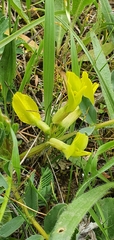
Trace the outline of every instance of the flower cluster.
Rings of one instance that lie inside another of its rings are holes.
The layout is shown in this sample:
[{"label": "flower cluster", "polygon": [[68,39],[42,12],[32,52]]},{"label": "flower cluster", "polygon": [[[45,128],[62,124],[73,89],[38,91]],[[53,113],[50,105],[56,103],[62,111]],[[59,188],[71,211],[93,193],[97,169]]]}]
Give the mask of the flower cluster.
[{"label": "flower cluster", "polygon": [[77,118],[81,115],[81,111],[79,107],[79,105],[82,101],[82,97],[84,96],[90,100],[93,105],[94,103],[94,94],[97,88],[98,88],[98,84],[96,83],[92,83],[88,76],[87,72],[83,72],[82,77],[81,79],[72,72],[68,72],[66,73],[67,79],[66,85],[67,87],[67,93],[68,99],[65,105],[58,110],[54,115],[52,118],[52,122],[51,127],[46,124],[46,123],[42,121],[41,116],[40,116],[38,107],[34,101],[28,96],[19,92],[18,91],[15,95],[14,93],[12,104],[15,111],[18,116],[22,122],[32,125],[36,126],[40,129],[45,133],[49,135],[50,139],[48,140],[48,144],[52,145],[51,146],[56,148],[64,153],[67,159],[72,156],[76,157],[77,156],[89,155],[91,153],[84,151],[88,143],[88,137],[84,134],[78,132],[71,145],[69,145],[52,136],[51,135],[52,129],[54,125],[56,133],[58,129],[64,129],[66,130],[72,123],[76,121]]}]

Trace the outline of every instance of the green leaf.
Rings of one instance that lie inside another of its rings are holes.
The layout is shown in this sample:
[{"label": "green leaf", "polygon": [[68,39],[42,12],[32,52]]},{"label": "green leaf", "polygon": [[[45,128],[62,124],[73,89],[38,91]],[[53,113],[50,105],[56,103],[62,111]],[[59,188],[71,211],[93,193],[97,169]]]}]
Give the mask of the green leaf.
[{"label": "green leaf", "polygon": [[97,155],[97,157],[101,154],[102,154],[110,149],[114,148],[114,140],[107,142],[106,143],[101,145],[98,149],[95,155],[95,158]]},{"label": "green leaf", "polygon": [[76,45],[73,34],[72,35],[72,31],[70,35],[71,41],[71,56],[72,68],[72,72],[74,72],[79,78],[80,74],[80,69],[78,61],[78,57],[77,52]]},{"label": "green leaf", "polygon": [[114,92],[114,69],[111,73],[111,78],[112,88]]},{"label": "green leaf", "polygon": [[44,169],[42,169],[42,176],[41,176],[38,188],[38,203],[41,207],[42,206],[47,204],[47,202],[51,196],[52,194],[52,188],[51,183],[53,183],[53,175],[50,169],[48,168]]},{"label": "green leaf", "polygon": [[[27,206],[34,210],[38,211],[38,194],[36,189],[34,185],[30,179],[26,188],[25,195],[25,201]],[[31,210],[29,210],[30,214],[35,215],[35,214],[36,213]]]},{"label": "green leaf", "polygon": [[30,78],[32,71],[33,68],[35,63],[37,54],[36,51],[35,51],[33,55],[31,57],[27,64],[25,73],[20,86],[19,88],[19,92],[22,92],[27,83],[31,82],[30,81]]},{"label": "green leaf", "polygon": [[83,194],[77,198],[74,199],[71,204],[69,204],[67,208],[60,216],[55,226],[54,230],[50,236],[50,240],[71,240],[71,238],[76,228],[84,216],[97,201],[104,196],[104,195],[110,188],[114,187],[114,183],[107,183],[109,184],[105,184],[99,187],[97,187]]},{"label": "green leaf", "polygon": [[78,132],[85,133],[89,136],[92,134],[95,128],[95,126],[91,127],[87,127],[80,129],[80,131]]},{"label": "green leaf", "polygon": [[[8,18],[7,20],[5,16],[0,16],[0,41],[5,38],[4,33],[6,30],[7,28],[8,30]],[[3,48],[0,49],[0,54],[2,54],[3,50]],[[0,15],[1,15],[1,14],[0,13]]]},{"label": "green leaf", "polygon": [[45,16],[41,17],[31,22],[15,32],[10,35],[4,39],[0,41],[0,48],[4,47],[5,45],[9,43],[13,40],[18,37],[22,34],[35,27],[35,26],[40,24],[44,22],[44,17]]},{"label": "green leaf", "polygon": [[72,11],[72,13],[76,15],[78,17],[82,12],[86,6],[91,4],[95,1],[93,0],[73,0]]},{"label": "green leaf", "polygon": [[[112,42],[108,42],[110,43],[105,43],[102,45],[102,49],[105,56],[107,56],[113,52],[114,47],[114,43]],[[87,61],[88,63],[88,58],[86,54],[82,54],[78,59],[80,61]],[[94,50],[92,49],[88,51],[90,52],[89,53],[93,59],[95,58],[94,54]]]},{"label": "green leaf", "polygon": [[[57,52],[58,54],[61,46],[61,45],[63,37],[66,31],[63,27],[63,26],[59,24],[59,21],[55,26],[55,39],[57,46]],[[60,18],[67,22],[68,24],[68,20],[65,13],[64,2],[63,0],[55,0],[54,7],[56,12],[57,11],[62,11],[60,15]]]},{"label": "green leaf", "polygon": [[49,1],[45,1],[45,18],[44,37],[44,53],[43,64],[44,78],[43,76],[44,84],[44,102],[46,117],[45,115],[46,123],[49,124],[50,124],[51,104],[52,104],[53,92],[54,74],[54,70],[55,52],[55,40],[54,17],[54,0],[47,0]]},{"label": "green leaf", "polygon": [[[89,161],[89,165],[87,165],[86,173],[89,172],[90,172],[92,176],[88,177],[87,178],[86,180],[82,185],[79,190],[78,190],[76,195],[78,196],[82,194],[92,181],[98,177],[100,177],[102,173],[106,171],[114,165],[114,157],[113,157],[101,168],[97,171],[96,168],[97,163],[96,165],[97,160],[96,155],[95,156],[92,160],[92,156],[90,156]],[[93,165],[93,161],[96,161],[95,164],[95,166],[91,166]]]},{"label": "green leaf", "polygon": [[1,122],[0,123],[0,148],[2,145],[4,140],[5,134],[4,124]]},{"label": "green leaf", "polygon": [[8,91],[8,87],[12,88],[13,82],[14,76],[15,78],[16,68],[16,53],[15,40],[12,41],[8,44],[5,46],[4,51],[2,57],[0,61],[0,82],[2,86],[2,94],[4,99],[4,103],[6,104]]},{"label": "green leaf", "polygon": [[29,18],[28,17],[23,10],[21,6],[21,4],[20,0],[10,0],[11,2],[11,4],[15,11],[17,11],[18,15],[22,17],[25,21],[27,23],[29,23]]},{"label": "green leaf", "polygon": [[62,213],[65,209],[67,205],[63,203],[62,203],[55,205],[48,213],[45,218],[44,221],[44,228],[45,230],[48,234],[51,233],[51,232],[53,229],[58,219]]},{"label": "green leaf", "polygon": [[114,223],[114,199],[112,198],[106,198],[99,200],[100,207],[102,211],[104,216],[105,226],[107,228],[108,234],[109,239],[112,240],[114,239],[114,227],[113,229]]},{"label": "green leaf", "polygon": [[5,238],[9,236],[13,233],[19,228],[20,228],[20,227],[23,223],[25,221],[23,217],[22,216],[18,216],[14,218],[2,226],[0,230],[0,236]]},{"label": "green leaf", "polygon": [[6,209],[9,199],[11,188],[12,181],[11,177],[8,176],[7,179],[8,188],[6,190],[4,194],[4,196],[2,204],[0,208],[0,224],[2,220],[5,213]]},{"label": "green leaf", "polygon": [[113,32],[114,28],[114,18],[113,9],[112,9],[110,4],[108,0],[99,0],[101,7],[101,9],[107,24],[107,26],[111,34],[111,38],[112,38],[114,44],[114,36]]},{"label": "green leaf", "polygon": [[36,234],[26,239],[27,240],[44,240],[43,236]]},{"label": "green leaf", "polygon": [[87,122],[91,125],[97,122],[97,114],[95,109],[93,105],[89,99],[83,96],[82,99],[82,101],[79,106],[80,106],[80,108],[84,116],[84,120],[85,118]]},{"label": "green leaf", "polygon": [[114,118],[114,96],[113,98],[114,93],[112,88],[111,79],[111,74],[107,61],[100,45],[99,41],[94,33],[95,32],[91,32],[91,36],[94,52],[96,64],[97,67],[101,76],[99,79],[100,83],[100,85],[102,89],[103,96],[105,100],[105,102],[107,106],[109,114],[112,119]]},{"label": "green leaf", "polygon": [[8,187],[8,185],[5,179],[1,173],[0,174],[0,188],[3,187],[5,188],[3,189],[7,189]]},{"label": "green leaf", "polygon": [[17,174],[18,182],[20,181],[20,160],[18,148],[18,144],[14,131],[13,132],[12,128],[10,128],[11,136],[12,136],[13,146],[11,159],[13,167],[15,170]]}]

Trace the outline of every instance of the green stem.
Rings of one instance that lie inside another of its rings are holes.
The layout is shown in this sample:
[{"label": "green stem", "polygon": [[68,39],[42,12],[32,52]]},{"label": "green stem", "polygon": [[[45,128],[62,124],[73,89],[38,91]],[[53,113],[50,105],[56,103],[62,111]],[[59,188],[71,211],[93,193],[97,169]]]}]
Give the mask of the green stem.
[{"label": "green stem", "polygon": [[73,168],[74,164],[72,163],[70,171],[70,176],[68,186],[68,191],[66,203],[68,204],[69,200],[69,198],[71,190],[72,177],[73,173]]},{"label": "green stem", "polygon": [[[43,150],[48,146],[47,142],[45,142],[32,148],[28,154],[27,157],[31,157],[34,156],[34,155],[39,153]],[[28,150],[20,154],[20,159],[22,160],[25,155],[27,154]]]},{"label": "green stem", "polygon": [[[27,157],[31,157],[35,155],[35,154],[39,154],[42,150],[46,149],[49,145],[48,142],[45,142],[32,148],[28,154]],[[77,131],[72,132],[67,134],[64,134],[64,136],[62,136],[59,138],[58,139],[62,141],[64,141],[71,138],[76,135]],[[20,154],[20,159],[22,160],[25,155],[27,154],[28,150]]]},{"label": "green stem", "polygon": [[9,34],[11,34],[11,0],[9,0],[8,3],[8,8],[9,20]]},{"label": "green stem", "polygon": [[4,3],[5,5],[4,0],[2,0],[2,12],[4,16],[5,12],[5,8],[4,5]]},{"label": "green stem", "polygon": [[102,128],[109,126],[114,125],[114,119],[111,120],[107,121],[106,121],[102,123],[97,124],[95,125],[95,129],[99,129]]},{"label": "green stem", "polygon": [[13,184],[12,188],[14,195],[16,199],[19,203],[22,203],[22,205],[20,204],[21,207],[23,211],[26,215],[29,220],[37,230],[44,238],[44,239],[48,240],[49,238],[48,234],[47,234],[37,221],[36,221],[34,217],[30,215],[28,211],[26,206],[25,206],[23,201],[20,195],[19,194],[19,193],[14,185]]},{"label": "green stem", "polygon": [[5,208],[6,209],[9,198],[10,193],[11,189],[12,179],[11,177],[8,177],[7,182],[8,183],[8,187],[4,195],[4,200],[1,206],[0,211],[0,223],[2,220],[3,216],[5,212]]}]

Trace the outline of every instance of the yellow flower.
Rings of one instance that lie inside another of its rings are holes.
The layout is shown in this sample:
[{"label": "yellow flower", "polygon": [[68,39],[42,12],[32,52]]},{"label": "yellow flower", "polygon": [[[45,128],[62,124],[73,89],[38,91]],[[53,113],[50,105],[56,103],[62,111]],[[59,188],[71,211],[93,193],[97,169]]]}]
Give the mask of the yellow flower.
[{"label": "yellow flower", "polygon": [[84,151],[84,150],[86,147],[88,143],[88,136],[79,132],[78,132],[71,145],[69,145],[55,138],[51,138],[49,141],[49,144],[53,147],[63,152],[65,155],[67,159],[71,157],[71,156],[74,157],[82,156],[86,155],[90,155],[90,152]]},{"label": "yellow flower", "polygon": [[83,96],[88,97],[86,98],[90,98],[89,99],[93,105],[94,103],[94,94],[97,89],[99,85],[99,84],[95,82],[96,83],[92,83],[90,79],[89,80],[87,72],[84,71],[82,74],[81,83],[82,81],[82,86],[86,86],[86,90],[85,88]]},{"label": "yellow flower", "polygon": [[53,123],[58,124],[60,124],[61,121],[68,116],[68,114],[72,112],[78,107],[82,100],[82,96],[89,98],[93,105],[94,103],[94,94],[99,85],[96,83],[93,84],[89,78],[87,72],[83,72],[82,77],[83,78],[79,78],[75,73],[71,72],[67,72],[66,74],[67,78],[67,83],[66,81],[67,87],[67,91],[68,99],[66,105],[58,110],[56,114],[54,115],[52,119]]},{"label": "yellow flower", "polygon": [[14,110],[21,121],[28,124],[36,126],[40,129],[46,133],[48,133],[50,132],[50,128],[46,123],[41,120],[41,116],[40,116],[38,107],[34,101],[35,100],[31,99],[28,95],[23,94],[20,92],[16,92],[16,94],[14,94],[12,102],[12,107],[13,105]]}]

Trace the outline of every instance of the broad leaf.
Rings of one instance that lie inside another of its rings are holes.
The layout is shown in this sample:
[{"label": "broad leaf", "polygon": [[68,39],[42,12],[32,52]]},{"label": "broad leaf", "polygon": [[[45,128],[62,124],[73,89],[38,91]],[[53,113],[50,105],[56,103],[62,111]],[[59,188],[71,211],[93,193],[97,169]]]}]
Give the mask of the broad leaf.
[{"label": "broad leaf", "polygon": [[24,218],[22,216],[18,216],[14,218],[2,226],[0,230],[0,237],[4,237],[5,238],[9,236],[13,233],[19,228],[20,228],[20,227],[23,223],[24,222]]},{"label": "broad leaf", "polygon": [[44,220],[44,228],[47,233],[51,233],[51,232],[53,229],[58,219],[62,213],[65,209],[67,205],[63,203],[59,204],[58,204],[53,207],[46,216]]},{"label": "broad leaf", "polygon": [[36,234],[26,239],[27,240],[44,240],[43,236]]},{"label": "broad leaf", "polygon": [[80,108],[84,116],[84,120],[85,118],[87,122],[91,125],[97,122],[97,114],[95,109],[93,105],[88,98],[84,97],[82,97],[82,102],[80,104]]},{"label": "broad leaf", "polygon": [[26,205],[31,208],[31,210],[29,211],[32,215],[35,214],[32,210],[32,209],[34,210],[38,211],[38,196],[37,191],[34,185],[30,179],[26,188],[25,197],[25,199]]},{"label": "broad leaf", "polygon": [[50,238],[50,240],[71,240],[71,238],[76,228],[84,216],[97,201],[104,196],[104,195],[110,188],[114,187],[114,183],[109,183],[98,187],[97,187],[83,194],[79,197],[74,199],[71,204],[69,204],[67,208],[60,216],[56,225],[55,226],[54,230],[51,235]]},{"label": "broad leaf", "polygon": [[114,239],[114,198],[103,198],[105,199],[101,199],[99,202],[99,204],[104,216],[104,219],[102,220],[106,221],[104,223],[107,230],[109,239],[112,240]]}]

